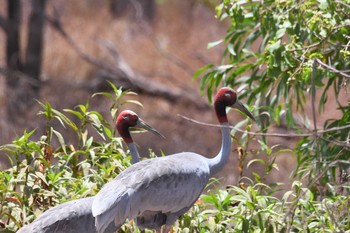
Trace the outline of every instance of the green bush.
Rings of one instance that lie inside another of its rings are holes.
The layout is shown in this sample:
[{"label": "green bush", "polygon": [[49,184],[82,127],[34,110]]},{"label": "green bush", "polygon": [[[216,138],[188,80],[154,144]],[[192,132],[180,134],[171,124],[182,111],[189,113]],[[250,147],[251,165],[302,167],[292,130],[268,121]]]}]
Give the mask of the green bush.
[{"label": "green bush", "polygon": [[[115,136],[115,126],[108,123],[99,112],[89,110],[89,102],[84,105],[79,105],[73,110],[68,108],[62,112],[52,108],[50,104],[38,102],[43,109],[38,114],[44,116],[45,135],[38,136],[36,130],[24,132],[23,136],[17,138],[10,144],[0,146],[1,156],[6,156],[11,163],[11,167],[0,172],[0,221],[1,227],[10,230],[15,230],[32,221],[47,209],[58,204],[74,199],[95,195],[101,187],[130,165],[130,158],[123,147],[121,138]],[[123,92],[112,84],[114,93],[96,93],[108,97],[112,102],[110,112],[114,123],[118,110],[122,104],[128,103],[141,104],[135,101],[125,100],[124,96],[133,92]],[[76,135],[76,143],[67,145],[61,133],[53,127],[54,121],[58,121],[63,127],[72,129]],[[93,134],[97,135],[100,139],[94,139]],[[39,138],[38,141],[32,138]]]},{"label": "green bush", "polygon": [[[256,138],[261,144],[261,149],[256,155],[261,152],[270,153],[268,145],[269,136],[276,136],[269,133],[271,123],[281,125],[281,117],[285,117],[287,128],[293,129],[295,133],[283,136],[300,138],[293,152],[297,159],[297,165],[294,172],[294,179],[308,179],[307,185],[316,196],[333,195],[328,185],[332,186],[348,184],[348,170],[350,155],[349,137],[350,105],[339,100],[339,95],[347,92],[348,83],[350,78],[350,45],[349,41],[350,27],[350,1],[309,0],[305,1],[230,1],[226,0],[217,6],[217,17],[230,25],[224,38],[208,46],[215,46],[221,43],[226,44],[221,65],[210,64],[200,69],[195,73],[194,78],[201,78],[201,92],[206,91],[210,102],[213,91],[221,85],[229,85],[240,91],[239,98],[246,98],[249,104],[255,106],[255,110],[260,117],[259,122],[263,135],[261,139],[255,134]],[[341,114],[340,119],[328,119],[323,122],[319,120],[322,113],[327,112],[327,107],[337,108]],[[326,103],[333,92],[335,99],[333,103]],[[342,190],[344,194],[348,193],[348,188]],[[316,93],[320,96],[317,104]],[[317,177],[318,182],[310,182]],[[307,110],[311,110],[309,116]],[[323,128],[317,127],[323,124]]]}]

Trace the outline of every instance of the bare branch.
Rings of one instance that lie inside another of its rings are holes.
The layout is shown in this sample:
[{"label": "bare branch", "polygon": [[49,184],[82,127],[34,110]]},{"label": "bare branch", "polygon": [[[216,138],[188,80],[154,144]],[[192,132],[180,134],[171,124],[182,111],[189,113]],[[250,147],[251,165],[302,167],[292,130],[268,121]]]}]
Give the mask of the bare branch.
[{"label": "bare branch", "polygon": [[350,79],[350,75],[346,74],[344,71],[338,70],[337,69],[322,62],[320,59],[316,58],[315,61],[317,61],[317,63],[321,65],[321,66],[327,70],[329,70],[329,71],[334,73],[339,74],[342,76]]},{"label": "bare branch", "polygon": [[[333,27],[331,31],[324,37],[320,39],[320,41],[310,45],[304,47],[298,48],[296,48],[288,50],[288,52],[291,52],[303,50],[308,50],[312,48],[316,47],[327,41],[328,38],[332,35],[333,35],[336,30],[343,27],[350,27],[350,24],[343,24],[345,25],[341,25]],[[329,40],[328,43],[331,43]],[[335,45],[338,46],[340,45]]]},{"label": "bare branch", "polygon": [[[308,184],[308,188],[310,188],[315,185],[317,181],[319,181],[321,177],[325,175],[329,170],[331,168],[340,165],[338,164],[343,164],[350,165],[350,161],[342,160],[336,159],[338,160],[333,161],[326,166],[323,170],[323,171],[321,172]],[[293,215],[300,199],[301,198],[305,195],[307,194],[309,189],[301,189],[301,191],[299,195],[295,198],[294,202],[289,209],[288,213],[290,214],[288,215],[287,213],[284,218],[284,222],[286,222],[287,219],[289,215]]]},{"label": "bare branch", "polygon": [[[323,130],[317,129],[316,128],[316,132],[304,133],[291,133],[287,134],[275,133],[261,133],[248,131],[242,130],[233,126],[230,126],[230,128],[235,130],[241,133],[245,133],[249,135],[258,136],[282,137],[291,137],[289,138],[296,137],[303,137],[314,136],[318,137],[322,135],[327,133],[341,130],[350,128],[350,124],[347,125],[339,127],[335,127],[328,129]],[[213,124],[207,123],[192,119],[188,117],[179,114],[177,115],[184,119],[197,124],[210,127],[216,127],[218,128],[222,126],[218,124]],[[350,147],[350,145],[347,146]]]},{"label": "bare branch", "polygon": [[317,64],[315,59],[312,66],[311,83],[312,87],[311,99],[312,109],[313,123],[314,127],[314,131],[317,132],[317,122],[316,118],[315,101],[316,93],[315,80],[317,65]]},{"label": "bare branch", "polygon": [[[149,94],[153,96],[159,96],[173,102],[181,100],[182,101],[189,101],[193,102],[194,106],[200,108],[207,108],[209,104],[196,101],[196,96],[191,95],[191,92],[185,92],[179,89],[170,88],[162,84],[151,80],[138,73],[132,69],[117,51],[110,43],[101,42],[111,55],[116,63],[116,64],[111,65],[94,57],[89,55],[81,50],[77,43],[71,37],[64,29],[61,22],[58,17],[51,17],[46,14],[46,18],[50,25],[57,30],[57,31],[68,43],[76,52],[81,58],[87,62],[96,66],[107,72],[108,76],[112,77],[112,78],[122,82],[124,88],[132,89],[137,92],[142,93]],[[96,82],[88,82],[92,84],[100,83],[98,79]]]}]

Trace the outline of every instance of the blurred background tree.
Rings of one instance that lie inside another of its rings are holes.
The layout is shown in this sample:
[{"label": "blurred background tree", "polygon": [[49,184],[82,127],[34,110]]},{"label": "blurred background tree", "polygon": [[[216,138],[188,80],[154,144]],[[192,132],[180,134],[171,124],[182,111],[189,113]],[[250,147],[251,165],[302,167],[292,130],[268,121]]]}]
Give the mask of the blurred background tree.
[{"label": "blurred background tree", "polygon": [[[22,13],[22,2],[19,0],[7,0],[7,18],[0,16],[0,25],[7,37],[6,50],[6,63],[7,67],[6,74],[9,99],[8,108],[8,112],[12,117],[8,119],[14,120],[18,115],[22,114],[30,107],[31,99],[37,96],[40,90],[40,79],[42,62],[43,44],[44,35],[45,13],[46,0],[31,0],[31,11],[28,22],[28,31],[26,36],[21,30],[23,22],[24,24]],[[25,37],[27,41],[26,46],[21,46],[21,42]]]}]

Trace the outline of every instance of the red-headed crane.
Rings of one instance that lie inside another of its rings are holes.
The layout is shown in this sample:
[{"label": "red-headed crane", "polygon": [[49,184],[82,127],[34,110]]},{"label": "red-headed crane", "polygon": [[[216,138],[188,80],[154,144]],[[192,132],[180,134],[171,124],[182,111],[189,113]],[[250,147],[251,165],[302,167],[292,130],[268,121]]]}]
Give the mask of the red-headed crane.
[{"label": "red-headed crane", "polygon": [[[95,220],[92,214],[92,204],[95,197],[84,198],[70,201],[51,208],[43,213],[41,216],[30,224],[21,228],[17,233],[77,233],[81,232],[88,233],[96,233]],[[150,126],[138,117],[136,113],[126,110],[120,113],[116,121],[116,126],[120,135],[129,147],[132,159],[132,163],[137,163],[140,159],[137,149],[131,137],[129,129],[130,127],[137,128],[143,128],[159,136],[163,137],[159,132]],[[115,233],[118,229],[114,223],[110,223],[105,228],[105,233]],[[151,220],[154,221],[155,217]]]},{"label": "red-headed crane", "polygon": [[210,177],[223,168],[227,161],[231,152],[231,143],[230,128],[228,122],[226,111],[227,106],[239,109],[249,117],[254,120],[252,115],[237,98],[236,92],[230,88],[224,87],[219,90],[215,97],[214,107],[219,122],[221,126],[222,138],[221,150],[214,158],[207,158],[201,155],[191,152],[184,152],[166,156],[141,161],[133,165],[122,172],[112,181],[106,184],[95,197],[92,207],[92,212],[95,218],[96,228],[99,233],[105,233],[109,225],[113,223],[118,229],[124,223],[126,219],[137,219],[141,216],[151,216],[146,220],[153,219],[156,215],[161,217],[156,226],[157,232],[161,232],[161,226],[165,225],[164,233],[169,232],[170,228],[179,217],[189,210],[194,203],[199,197],[206,185]]}]

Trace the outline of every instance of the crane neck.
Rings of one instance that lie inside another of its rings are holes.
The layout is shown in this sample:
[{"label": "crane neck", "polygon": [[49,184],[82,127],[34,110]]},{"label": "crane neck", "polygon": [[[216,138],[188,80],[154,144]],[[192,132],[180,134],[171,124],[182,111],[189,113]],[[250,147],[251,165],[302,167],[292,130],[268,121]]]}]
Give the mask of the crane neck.
[{"label": "crane neck", "polygon": [[136,146],[134,142],[130,142],[126,143],[129,149],[132,159],[131,158],[131,163],[134,164],[140,161],[140,159],[138,151]]},{"label": "crane neck", "polygon": [[226,163],[229,157],[231,150],[231,141],[230,128],[228,122],[223,122],[225,123],[221,123],[222,140],[221,149],[219,153],[213,158],[209,159],[210,174],[212,176],[222,169]]}]

